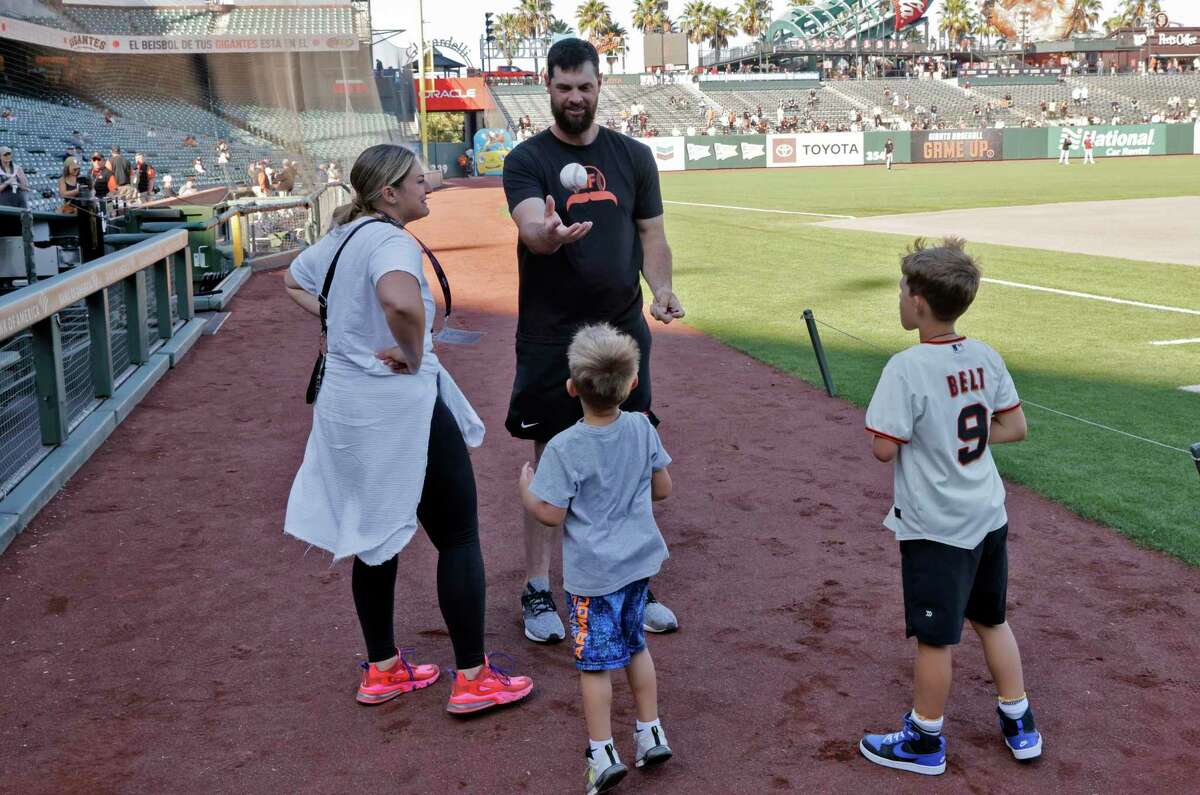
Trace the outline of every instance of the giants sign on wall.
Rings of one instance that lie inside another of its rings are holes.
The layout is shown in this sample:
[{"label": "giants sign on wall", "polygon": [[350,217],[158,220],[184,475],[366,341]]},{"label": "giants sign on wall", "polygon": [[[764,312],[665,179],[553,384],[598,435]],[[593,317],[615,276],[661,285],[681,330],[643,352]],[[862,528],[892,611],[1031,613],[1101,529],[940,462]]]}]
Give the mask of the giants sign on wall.
[{"label": "giants sign on wall", "polygon": [[648,147],[651,151],[659,171],[680,171],[685,169],[685,137],[665,137],[634,139]]},{"label": "giants sign on wall", "polygon": [[1001,130],[991,129],[974,130],[916,131],[911,133],[911,160],[915,163],[938,162],[986,161],[1003,159],[1003,135]]},{"label": "giants sign on wall", "polygon": [[163,36],[150,36],[115,34],[92,35],[39,25],[0,15],[0,38],[8,38],[67,51],[104,54],[124,54],[143,55],[198,53],[211,54],[224,53],[300,52],[349,51],[358,50],[359,43],[353,34],[330,34],[303,36],[265,34],[259,35],[211,35],[195,37]]},{"label": "giants sign on wall", "polygon": [[[427,111],[468,111],[493,109],[494,105],[483,78],[426,78],[426,88],[424,92]],[[414,79],[414,90],[420,92],[420,79]]]},{"label": "giants sign on wall", "polygon": [[815,133],[814,134],[774,135],[767,136],[767,167],[797,167],[818,166],[863,165],[863,133]]}]

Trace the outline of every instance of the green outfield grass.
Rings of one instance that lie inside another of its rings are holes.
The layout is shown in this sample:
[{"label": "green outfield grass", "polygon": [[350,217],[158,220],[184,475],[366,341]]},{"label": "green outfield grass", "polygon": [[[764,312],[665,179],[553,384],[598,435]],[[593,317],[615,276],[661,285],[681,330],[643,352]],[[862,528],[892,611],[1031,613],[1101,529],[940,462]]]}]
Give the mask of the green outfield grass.
[{"label": "green outfield grass", "polygon": [[[859,406],[867,403],[888,354],[915,342],[897,323],[898,258],[908,240],[897,236],[813,227],[820,219],[668,205],[667,227],[675,258],[675,286],[697,328],[765,362],[819,385],[820,379],[800,314],[810,307],[818,319],[863,339],[864,343],[822,326],[822,334],[839,394]],[[1180,385],[1200,384],[1200,345],[1152,347],[1150,341],[1200,337],[1200,317],[986,284],[958,330],[992,344],[1006,359],[1023,399],[1182,448],[1200,440],[1200,395],[1180,391]],[[1059,169],[1053,161],[908,167],[889,176],[882,168],[810,169],[668,175],[662,181],[664,197],[671,200],[858,215],[1033,203],[1200,194],[1200,157],[1102,161],[1096,169]],[[1189,456],[1097,429],[1027,404],[1031,433],[1026,443],[996,447],[995,456],[1003,474],[1146,545],[1200,566],[1200,480]],[[1200,268],[978,244],[985,277],[1200,310]]]}]

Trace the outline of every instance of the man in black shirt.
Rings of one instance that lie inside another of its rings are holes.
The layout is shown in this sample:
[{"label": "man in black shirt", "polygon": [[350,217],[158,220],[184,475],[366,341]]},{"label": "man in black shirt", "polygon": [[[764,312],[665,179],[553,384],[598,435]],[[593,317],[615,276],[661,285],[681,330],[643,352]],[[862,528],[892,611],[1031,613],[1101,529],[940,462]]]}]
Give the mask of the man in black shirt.
[{"label": "man in black shirt", "polygon": [[893,139],[889,138],[885,144],[885,159],[887,170],[891,172],[893,165],[895,147]]},{"label": "man in black shirt", "polygon": [[[651,416],[650,333],[642,313],[641,276],[645,277],[653,295],[651,315],[664,324],[685,315],[671,287],[671,253],[665,235],[657,166],[648,146],[594,123],[601,84],[598,55],[592,44],[578,39],[564,39],[552,46],[547,59],[547,85],[555,124],[518,145],[506,157],[502,179],[509,209],[518,228],[519,300],[516,373],[506,425],[513,436],[534,441],[534,457],[538,460],[547,441],[582,418],[580,403],[568,395],[564,385],[569,375],[566,353],[574,332],[584,324],[608,322],[637,340],[641,357],[637,386],[621,408]],[[527,515],[525,523],[527,582],[522,598],[526,637],[537,642],[558,642],[566,635],[551,596],[548,577],[552,545],[559,537],[559,530],[545,528]],[[678,626],[672,613],[650,597],[644,623],[650,631],[670,631]],[[577,163],[586,171],[586,185],[572,189],[564,185],[563,168]]]},{"label": "man in black shirt", "polygon": [[109,160],[109,166],[115,179],[117,197],[129,202],[133,201],[136,196],[135,186],[131,186],[130,181],[132,170],[129,161],[124,158],[119,147],[113,146],[111,150],[111,156]]}]

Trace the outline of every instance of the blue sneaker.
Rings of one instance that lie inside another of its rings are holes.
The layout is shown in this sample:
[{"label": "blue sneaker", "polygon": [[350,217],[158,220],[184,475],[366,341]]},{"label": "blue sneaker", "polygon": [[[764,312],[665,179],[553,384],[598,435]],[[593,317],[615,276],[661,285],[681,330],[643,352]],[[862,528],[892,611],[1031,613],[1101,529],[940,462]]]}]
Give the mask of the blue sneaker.
[{"label": "blue sneaker", "polygon": [[904,725],[900,731],[884,735],[867,734],[860,741],[859,750],[868,760],[878,765],[925,775],[939,775],[944,773],[946,765],[946,739],[940,734],[931,734],[921,731],[913,721],[910,714],[906,714],[903,719]]},{"label": "blue sneaker", "polygon": [[1013,755],[1018,760],[1029,760],[1040,756],[1042,751],[1042,737],[1035,727],[1034,717],[1031,708],[1028,708],[1022,717],[1017,719],[1009,718],[997,707],[1001,729],[1005,743]]}]

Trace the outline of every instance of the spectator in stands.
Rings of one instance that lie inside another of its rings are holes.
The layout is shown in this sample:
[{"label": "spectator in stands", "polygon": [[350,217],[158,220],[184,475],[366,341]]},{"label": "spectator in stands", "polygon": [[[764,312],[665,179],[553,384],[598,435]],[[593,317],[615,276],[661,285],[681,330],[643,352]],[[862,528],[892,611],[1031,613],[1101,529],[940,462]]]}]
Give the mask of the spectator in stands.
[{"label": "spectator in stands", "polygon": [[26,208],[26,195],[29,189],[28,181],[23,169],[15,163],[12,149],[6,146],[0,146],[0,206]]},{"label": "spectator in stands", "polygon": [[134,186],[139,201],[146,201],[152,198],[156,177],[156,172],[152,165],[146,161],[143,153],[138,152],[135,156],[134,172],[131,181]]},{"label": "spectator in stands", "polygon": [[154,127],[149,127],[146,134],[147,138],[156,138],[158,134]]},{"label": "spectator in stands", "polygon": [[185,136],[182,142],[182,145],[189,148],[198,146],[198,142],[194,135],[189,134]]},{"label": "spectator in stands", "polygon": [[117,197],[127,202],[133,201],[136,196],[135,186],[131,185],[130,179],[132,171],[129,161],[122,156],[119,146],[112,146],[108,167],[112,172],[115,183]]},{"label": "spectator in stands", "polygon": [[6,106],[0,113],[0,120],[7,121],[12,120],[16,118],[11,108]]},{"label": "spectator in stands", "polygon": [[201,157],[197,156],[193,161],[193,170],[197,176],[204,176],[207,172]]},{"label": "spectator in stands", "polygon": [[106,108],[103,114],[104,122],[107,126],[113,124],[114,119],[114,115],[111,109]]},{"label": "spectator in stands", "polygon": [[256,170],[252,189],[256,196],[262,197],[266,197],[270,195],[271,187],[271,177],[265,162],[259,164]]},{"label": "spectator in stands", "polygon": [[112,171],[105,162],[99,151],[91,154],[91,161],[90,180],[95,197],[103,201],[108,196],[113,175]]},{"label": "spectator in stands", "polygon": [[290,160],[284,159],[280,170],[277,174],[273,187],[280,196],[288,196],[294,188],[295,182],[295,173],[291,165]]},{"label": "spectator in stands", "polygon": [[173,177],[170,173],[162,176],[160,191],[160,198],[174,198],[179,195],[174,187],[173,181]]},{"label": "spectator in stands", "polygon": [[343,178],[342,173],[337,161],[333,160],[329,164],[327,171],[327,182],[332,183],[341,182]]},{"label": "spectator in stands", "polygon": [[77,207],[69,201],[78,197],[80,190],[80,167],[78,161],[74,158],[69,158],[63,162],[62,173],[58,181],[57,189],[59,198],[64,202],[56,209],[60,213],[73,215],[77,213]]},{"label": "spectator in stands", "polygon": [[198,187],[196,184],[196,178],[190,174],[179,191],[179,197],[185,197],[190,196],[198,192]]}]

